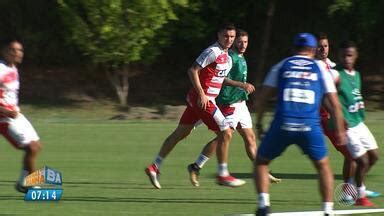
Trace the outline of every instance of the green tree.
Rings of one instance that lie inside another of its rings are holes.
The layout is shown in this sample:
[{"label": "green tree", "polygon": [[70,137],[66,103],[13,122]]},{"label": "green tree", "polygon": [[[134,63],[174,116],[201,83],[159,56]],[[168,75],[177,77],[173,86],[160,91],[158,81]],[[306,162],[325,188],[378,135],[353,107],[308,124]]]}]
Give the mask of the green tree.
[{"label": "green tree", "polygon": [[166,35],[167,31],[162,28],[172,20],[178,20],[175,10],[179,7],[184,7],[188,4],[187,0],[77,0],[58,0],[63,20],[67,25],[70,31],[69,39],[86,55],[90,57],[94,63],[101,65],[106,73],[107,77],[114,87],[121,105],[125,107],[128,103],[129,83],[130,72],[133,64],[142,63],[147,63],[154,59],[155,56],[159,54],[161,47],[168,42]]}]

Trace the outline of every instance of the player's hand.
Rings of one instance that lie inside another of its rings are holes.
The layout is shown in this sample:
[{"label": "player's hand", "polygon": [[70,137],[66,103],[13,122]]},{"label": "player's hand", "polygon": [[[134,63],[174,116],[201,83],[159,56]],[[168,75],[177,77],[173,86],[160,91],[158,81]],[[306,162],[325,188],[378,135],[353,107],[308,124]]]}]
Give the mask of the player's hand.
[{"label": "player's hand", "polygon": [[248,93],[246,94],[250,94],[254,92],[255,91],[255,87],[253,85],[249,83],[244,83],[243,89]]},{"label": "player's hand", "polygon": [[206,110],[209,105],[209,101],[208,97],[204,94],[202,95],[198,98],[198,99],[197,103],[200,109],[201,108],[202,110]]},{"label": "player's hand", "polygon": [[255,127],[256,129],[256,133],[259,140],[260,140],[264,137],[265,133],[264,128],[263,130],[263,125],[259,123],[257,123]]}]

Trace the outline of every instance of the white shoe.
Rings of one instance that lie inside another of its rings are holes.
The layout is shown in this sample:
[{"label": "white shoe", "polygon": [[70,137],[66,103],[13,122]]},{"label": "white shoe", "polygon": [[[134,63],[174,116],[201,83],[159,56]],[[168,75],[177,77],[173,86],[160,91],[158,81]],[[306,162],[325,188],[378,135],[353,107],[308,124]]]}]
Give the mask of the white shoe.
[{"label": "white shoe", "polygon": [[160,173],[157,167],[155,167],[157,166],[153,164],[149,166],[145,169],[145,172],[149,178],[153,186],[158,189],[161,189],[161,186],[158,180],[158,178],[160,174]]}]

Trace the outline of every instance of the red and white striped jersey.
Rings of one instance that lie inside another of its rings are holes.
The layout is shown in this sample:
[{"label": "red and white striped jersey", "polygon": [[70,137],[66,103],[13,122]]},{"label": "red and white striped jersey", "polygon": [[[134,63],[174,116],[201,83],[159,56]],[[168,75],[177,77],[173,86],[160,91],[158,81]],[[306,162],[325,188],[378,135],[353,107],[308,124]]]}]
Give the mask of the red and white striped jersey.
[{"label": "red and white striped jersey", "polygon": [[17,68],[13,66],[14,67],[9,67],[9,66],[5,64],[5,62],[0,61],[0,106],[1,106],[9,110],[18,111],[19,111],[18,102],[19,81],[19,77]]},{"label": "red and white striped jersey", "polygon": [[[212,45],[203,51],[200,55],[196,60],[196,63],[200,65],[202,68],[199,73],[199,77],[201,85],[207,97],[214,101],[214,100],[218,95],[221,89],[223,82],[225,78],[229,72],[232,66],[232,61],[228,54],[228,52],[223,50],[217,42]],[[187,98],[192,94],[196,94],[194,87],[189,92]]]}]

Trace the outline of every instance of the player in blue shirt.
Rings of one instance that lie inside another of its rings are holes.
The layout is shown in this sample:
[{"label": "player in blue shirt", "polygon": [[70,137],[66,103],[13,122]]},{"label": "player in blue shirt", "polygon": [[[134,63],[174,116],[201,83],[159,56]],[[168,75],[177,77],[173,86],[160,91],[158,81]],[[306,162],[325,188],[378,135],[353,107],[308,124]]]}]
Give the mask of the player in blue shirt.
[{"label": "player in blue shirt", "polygon": [[260,94],[260,103],[259,112],[267,99],[271,97],[272,93],[277,89],[277,105],[275,109],[275,116],[268,131],[262,141],[257,153],[257,158],[255,162],[255,181],[259,200],[258,205],[257,215],[261,216],[268,215],[270,206],[268,188],[269,190],[268,164],[274,159],[282,154],[289,145],[293,144],[297,144],[302,150],[311,159],[319,174],[321,195],[323,200],[323,209],[326,214],[330,214],[333,209],[332,195],[333,185],[333,176],[327,154],[327,149],[320,124],[319,110],[323,99],[328,101],[326,103],[334,108],[328,111],[336,118],[336,127],[338,144],[345,144],[345,131],[343,126],[341,106],[338,100],[335,86],[331,76],[322,65],[317,62],[314,58],[317,46],[317,40],[312,34],[306,33],[300,33],[294,37],[295,55],[285,59],[274,66],[268,74],[263,84],[262,92]]}]

